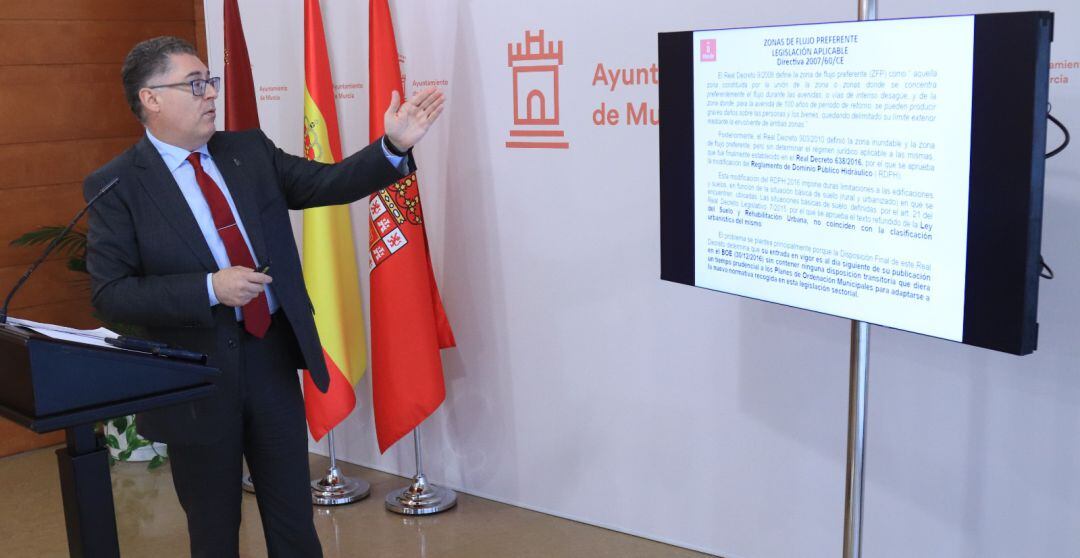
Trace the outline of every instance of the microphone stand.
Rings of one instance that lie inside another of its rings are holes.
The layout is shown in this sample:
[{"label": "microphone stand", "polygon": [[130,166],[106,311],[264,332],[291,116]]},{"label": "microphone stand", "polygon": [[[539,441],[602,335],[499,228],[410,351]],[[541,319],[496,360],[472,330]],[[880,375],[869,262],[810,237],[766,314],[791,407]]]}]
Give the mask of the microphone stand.
[{"label": "microphone stand", "polygon": [[29,277],[54,249],[59,243],[71,230],[74,226],[96,201],[111,190],[120,181],[118,176],[106,184],[86,205],[73,219],[61,233],[55,237],[46,249],[21,277],[16,283],[7,296],[0,311],[0,324],[6,324],[7,322],[9,305],[15,293],[19,290]]}]

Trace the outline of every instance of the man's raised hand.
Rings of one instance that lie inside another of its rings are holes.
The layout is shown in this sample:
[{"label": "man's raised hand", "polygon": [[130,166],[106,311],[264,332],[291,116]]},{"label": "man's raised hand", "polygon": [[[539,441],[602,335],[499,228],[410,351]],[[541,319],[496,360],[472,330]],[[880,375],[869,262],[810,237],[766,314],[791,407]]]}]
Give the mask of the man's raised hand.
[{"label": "man's raised hand", "polygon": [[432,87],[415,94],[412,98],[402,103],[397,90],[392,92],[390,104],[384,116],[384,129],[388,140],[400,151],[406,151],[412,148],[427,132],[430,127],[439,116],[444,108],[445,95],[440,91]]}]

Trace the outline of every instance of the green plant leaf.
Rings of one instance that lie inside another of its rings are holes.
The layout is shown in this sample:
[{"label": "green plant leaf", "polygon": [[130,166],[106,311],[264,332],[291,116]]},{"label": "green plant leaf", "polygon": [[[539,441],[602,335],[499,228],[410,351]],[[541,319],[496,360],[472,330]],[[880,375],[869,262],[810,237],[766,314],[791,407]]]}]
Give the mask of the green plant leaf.
[{"label": "green plant leaf", "polygon": [[137,433],[133,425],[127,428],[124,432],[125,438],[130,449],[136,447],[137,442],[139,438]]},{"label": "green plant leaf", "polygon": [[64,236],[63,238],[57,241],[57,247],[53,250],[60,250],[60,253],[71,253],[79,249],[81,242],[69,234]]},{"label": "green plant leaf", "polygon": [[58,254],[69,256],[66,266],[71,271],[82,273],[86,273],[86,262],[87,236],[85,232],[73,229],[61,237],[65,227],[61,226],[43,226],[34,231],[28,232],[11,241],[9,245],[18,246],[31,246],[48,243],[58,239],[54,251]]},{"label": "green plant leaf", "polygon": [[[14,246],[29,246],[51,242],[60,236],[65,227],[61,226],[44,226],[34,231],[28,232],[10,242]],[[73,230],[58,241],[55,249],[58,253],[71,256],[85,251],[86,243],[86,232]]]},{"label": "green plant leaf", "polygon": [[108,447],[113,448],[119,450],[120,446],[118,438],[114,435],[110,434],[105,437],[106,443]]},{"label": "green plant leaf", "polygon": [[60,234],[64,227],[58,226],[44,226],[32,231],[28,232],[11,241],[9,245],[18,246],[28,246],[50,241]]},{"label": "green plant leaf", "polygon": [[144,447],[150,446],[152,442],[143,438],[139,437],[136,438],[134,443],[130,446],[132,450],[138,449]]},{"label": "green plant leaf", "polygon": [[148,467],[149,471],[157,468],[160,467],[166,463],[166,458],[160,455],[156,455],[149,463]]},{"label": "green plant leaf", "polygon": [[118,461],[127,461],[130,459],[133,449],[129,448],[120,452],[118,456]]},{"label": "green plant leaf", "polygon": [[116,461],[116,459],[112,456],[111,452],[108,457],[109,461],[109,465],[111,466],[115,465]]},{"label": "green plant leaf", "polygon": [[119,417],[111,420],[111,424],[116,430],[120,432],[124,432],[127,430],[129,422],[128,417],[124,416],[125,417]]},{"label": "green plant leaf", "polygon": [[88,271],[86,266],[85,257],[72,257],[68,260],[67,267],[70,271],[83,273],[87,273]]}]

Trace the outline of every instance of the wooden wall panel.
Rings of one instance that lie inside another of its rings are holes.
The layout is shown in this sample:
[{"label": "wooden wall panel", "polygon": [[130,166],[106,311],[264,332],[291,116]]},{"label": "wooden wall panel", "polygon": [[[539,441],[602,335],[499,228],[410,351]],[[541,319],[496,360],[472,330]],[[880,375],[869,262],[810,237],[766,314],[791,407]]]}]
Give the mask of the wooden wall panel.
[{"label": "wooden wall panel", "polygon": [[[21,142],[0,146],[0,190],[46,184],[81,183],[89,173],[103,165],[135,143],[142,136],[137,124],[132,126],[133,134],[114,138],[97,138],[73,140],[37,142]],[[9,238],[0,233],[0,239]]]},{"label": "wooden wall panel", "polygon": [[174,35],[195,43],[195,35],[192,21],[78,21],[21,20],[17,21],[0,21],[0,65],[73,64],[121,64],[125,56],[132,46],[141,40],[160,35]]},{"label": "wooden wall panel", "polygon": [[[18,215],[18,219],[0,219],[0,242],[5,246],[0,246],[0,285],[7,284],[5,270],[11,267],[24,268],[36,259],[45,246],[16,247],[8,246],[9,242],[25,233],[43,226],[66,225],[84,205],[81,194],[81,183],[67,183],[69,184],[37,186],[2,190],[0,197],[0,215]],[[85,230],[85,221],[77,227]],[[63,274],[61,270],[54,270]]]},{"label": "wooden wall panel", "polygon": [[[0,296],[4,296],[39,251],[35,248],[18,248],[7,245],[12,239],[41,225],[65,225],[82,205],[81,183],[87,174],[132,145],[144,132],[124,102],[119,73],[124,56],[137,41],[163,34],[175,35],[194,42],[205,60],[206,51],[202,0],[0,0],[0,114],[5,115],[0,121]],[[84,328],[97,327],[89,301],[89,283],[86,276],[65,270],[65,258],[55,256],[44,263],[12,302],[12,313],[20,317]],[[0,420],[0,456],[62,442],[62,432],[39,437],[8,421]]]},{"label": "wooden wall panel", "polygon": [[132,136],[142,133],[142,129],[125,102],[119,76],[120,65],[0,66],[0,107],[4,107],[6,117],[0,120],[0,144],[23,143]]},{"label": "wooden wall panel", "polygon": [[43,435],[38,435],[5,419],[0,419],[0,456],[6,456],[41,447],[63,443],[65,439],[64,431],[58,431]]},{"label": "wooden wall panel", "polygon": [[[90,301],[90,284],[86,274],[72,272],[66,269],[66,259],[50,259],[42,264],[20,290],[12,301],[10,313],[17,317],[23,317],[23,310],[53,303],[75,304],[81,301]],[[0,282],[12,286],[23,274],[27,266],[20,265],[0,268]]]},{"label": "wooden wall panel", "polygon": [[[67,326],[85,329],[99,328],[102,324],[92,316],[93,309],[87,297],[75,300],[51,302],[18,309],[17,314],[23,318],[41,322],[56,323]],[[13,307],[17,306],[13,303]]]},{"label": "wooden wall panel", "polygon": [[68,20],[113,21],[148,20],[165,21],[192,21],[195,6],[202,6],[201,0],[145,0],[3,0],[0,4],[0,20]]}]

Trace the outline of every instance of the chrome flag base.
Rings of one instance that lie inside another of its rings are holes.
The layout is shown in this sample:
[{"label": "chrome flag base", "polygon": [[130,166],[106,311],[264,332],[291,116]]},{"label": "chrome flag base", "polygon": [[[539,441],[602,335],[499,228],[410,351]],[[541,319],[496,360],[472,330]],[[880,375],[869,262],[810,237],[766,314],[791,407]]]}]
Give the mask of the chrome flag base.
[{"label": "chrome flag base", "polygon": [[386,496],[385,505],[388,510],[403,515],[428,515],[442,512],[454,507],[457,502],[456,492],[450,489],[433,485],[427,483],[423,475],[417,477],[412,485],[393,491]]},{"label": "chrome flag base", "polygon": [[312,498],[312,503],[321,506],[332,506],[348,504],[364,499],[370,494],[370,484],[364,480],[351,478],[342,474],[336,463],[336,454],[334,444],[334,432],[332,428],[328,434],[328,440],[330,464],[325,476],[311,482]]},{"label": "chrome flag base", "polygon": [[436,486],[428,483],[422,469],[422,460],[419,433],[419,426],[413,430],[414,445],[416,461],[416,475],[413,482],[410,486],[393,491],[386,496],[385,505],[388,510],[403,515],[428,515],[442,512],[454,507],[457,502],[457,493],[450,489]]},{"label": "chrome flag base", "polygon": [[324,477],[311,482],[313,504],[323,506],[332,506],[348,504],[366,498],[370,493],[370,484],[360,479],[355,479],[342,475],[339,469],[335,466],[331,466]]}]

